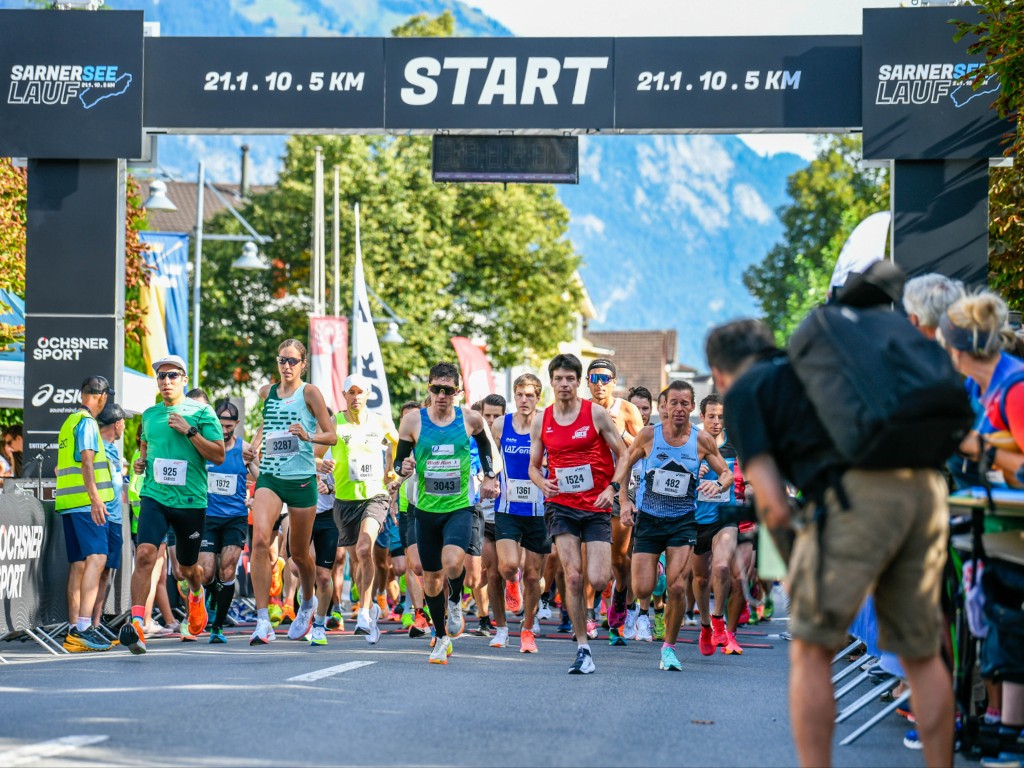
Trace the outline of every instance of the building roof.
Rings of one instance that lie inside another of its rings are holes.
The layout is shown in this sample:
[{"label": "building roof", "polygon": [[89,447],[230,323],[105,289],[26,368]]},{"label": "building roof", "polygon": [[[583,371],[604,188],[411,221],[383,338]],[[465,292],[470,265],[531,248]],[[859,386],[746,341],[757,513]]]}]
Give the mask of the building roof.
[{"label": "building roof", "polygon": [[667,385],[667,367],[675,362],[677,342],[677,332],[673,330],[633,331],[598,331],[588,330],[587,337],[593,344],[615,350],[612,359],[616,367],[618,388],[625,391],[634,386],[645,386],[653,392],[658,392]]},{"label": "building roof", "polygon": [[[178,211],[148,211],[149,231],[191,233],[195,230],[198,182],[166,181],[167,195],[177,207]],[[204,197],[203,216],[205,224],[226,208],[223,202],[207,188]],[[213,185],[236,210],[245,203],[239,195],[239,184],[217,184]],[[150,180],[138,179],[142,201],[148,200]],[[265,186],[252,186],[249,194],[257,194],[270,188]]]}]

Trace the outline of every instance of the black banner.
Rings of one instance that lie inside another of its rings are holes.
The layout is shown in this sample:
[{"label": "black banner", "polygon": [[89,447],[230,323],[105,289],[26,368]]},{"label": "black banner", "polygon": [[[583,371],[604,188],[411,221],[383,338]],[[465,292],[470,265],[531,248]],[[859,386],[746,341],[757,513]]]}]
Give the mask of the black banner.
[{"label": "black banner", "polygon": [[0,11],[0,156],[99,159],[139,157],[142,146],[143,52],[143,12],[81,13],[19,10]]},{"label": "black banner", "polygon": [[853,36],[817,36],[813,37],[635,38],[615,39],[615,125],[616,129],[677,131],[824,130],[844,131],[860,125],[860,38]]},{"label": "black banner", "polygon": [[[50,622],[45,619],[54,615],[54,610],[44,607],[44,603],[54,603],[57,595],[63,595],[68,568],[65,554],[63,566],[57,565],[57,572],[49,573],[49,551],[57,538],[46,527],[60,526],[60,520],[48,520],[42,504],[32,496],[4,492],[0,497],[0,605],[0,636],[12,631],[36,627]],[[60,615],[66,616],[66,600],[62,600],[64,608]],[[50,599],[44,601],[44,594]]]},{"label": "black banner", "polygon": [[1002,156],[1000,137],[1012,129],[1011,123],[999,119],[991,106],[1001,86],[994,76],[976,91],[967,81],[985,58],[984,53],[968,54],[967,48],[975,38],[965,37],[958,43],[952,42],[956,29],[951,19],[980,19],[980,12],[971,6],[912,9],[865,9],[864,14],[863,72],[863,101],[864,157],[871,159],[978,159]]},{"label": "black banner", "polygon": [[384,40],[367,38],[180,38],[147,38],[145,62],[146,83],[145,104],[146,128],[180,132],[224,133],[260,131],[289,132],[382,131],[384,124]]}]

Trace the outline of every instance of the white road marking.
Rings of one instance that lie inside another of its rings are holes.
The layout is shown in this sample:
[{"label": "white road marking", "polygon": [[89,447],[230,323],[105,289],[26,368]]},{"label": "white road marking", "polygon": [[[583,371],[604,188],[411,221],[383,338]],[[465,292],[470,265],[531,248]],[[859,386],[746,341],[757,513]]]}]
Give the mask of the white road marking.
[{"label": "white road marking", "polygon": [[50,758],[87,746],[99,743],[110,738],[106,735],[71,735],[48,741],[27,745],[6,751],[0,752],[0,765],[7,766],[17,766],[29,764],[45,758]]},{"label": "white road marking", "polygon": [[325,668],[286,679],[289,682],[311,682],[370,665],[375,664],[375,661],[355,661]]}]

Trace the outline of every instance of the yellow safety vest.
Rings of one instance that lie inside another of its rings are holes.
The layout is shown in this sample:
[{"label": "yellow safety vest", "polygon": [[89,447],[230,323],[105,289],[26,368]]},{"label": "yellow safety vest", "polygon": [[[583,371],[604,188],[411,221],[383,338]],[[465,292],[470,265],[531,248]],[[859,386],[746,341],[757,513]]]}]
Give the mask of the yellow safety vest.
[{"label": "yellow safety vest", "polygon": [[[56,511],[61,511],[90,506],[91,502],[84,481],[81,462],[75,460],[75,430],[83,418],[94,418],[87,410],[81,410],[67,417],[59,432],[56,495]],[[98,440],[99,446],[93,458],[94,479],[101,501],[106,503],[115,499],[115,491],[110,469],[102,440]]]}]

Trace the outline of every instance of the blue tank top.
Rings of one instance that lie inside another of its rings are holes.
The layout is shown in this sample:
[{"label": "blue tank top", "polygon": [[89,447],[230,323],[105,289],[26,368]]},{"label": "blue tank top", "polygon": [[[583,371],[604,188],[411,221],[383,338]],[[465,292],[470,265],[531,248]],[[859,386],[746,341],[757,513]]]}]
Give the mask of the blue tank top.
[{"label": "blue tank top", "polygon": [[500,494],[496,507],[498,512],[522,516],[544,516],[544,502],[541,490],[529,479],[529,472],[531,445],[530,433],[520,434],[514,429],[513,422],[514,414],[507,414],[504,418],[500,448],[503,464],[503,470],[500,474]]},{"label": "blue tank top", "polygon": [[[696,508],[696,520],[698,524],[705,525],[718,522],[722,505],[735,504],[735,485],[731,484],[727,490],[713,498],[698,497]],[[734,447],[726,436],[726,441],[718,448],[721,454],[731,472],[735,472],[736,459],[737,455]],[[709,467],[703,479],[713,481],[718,479],[717,473]],[[708,466],[706,460],[701,464]]]},{"label": "blue tank top", "polygon": [[208,503],[206,516],[219,518],[247,516],[248,512],[246,505],[246,483],[248,472],[243,456],[243,441],[236,439],[235,447],[226,452],[224,462],[218,465],[207,460],[206,464],[208,481]]},{"label": "blue tank top", "polygon": [[263,406],[263,452],[259,471],[281,479],[309,478],[315,476],[315,463],[312,444],[286,432],[292,424],[300,423],[307,432],[312,433],[318,429],[316,419],[307,407],[304,397],[304,390],[307,385],[303,382],[291,395],[282,399],[278,394],[277,384],[271,386]]},{"label": "blue tank top", "polygon": [[649,455],[641,461],[641,475],[637,490],[636,507],[644,513],[655,517],[671,518],[684,516],[695,512],[695,497],[699,465],[698,456],[698,429],[693,425],[686,443],[677,447],[670,445],[664,440],[662,423],[654,426],[654,437]]}]

